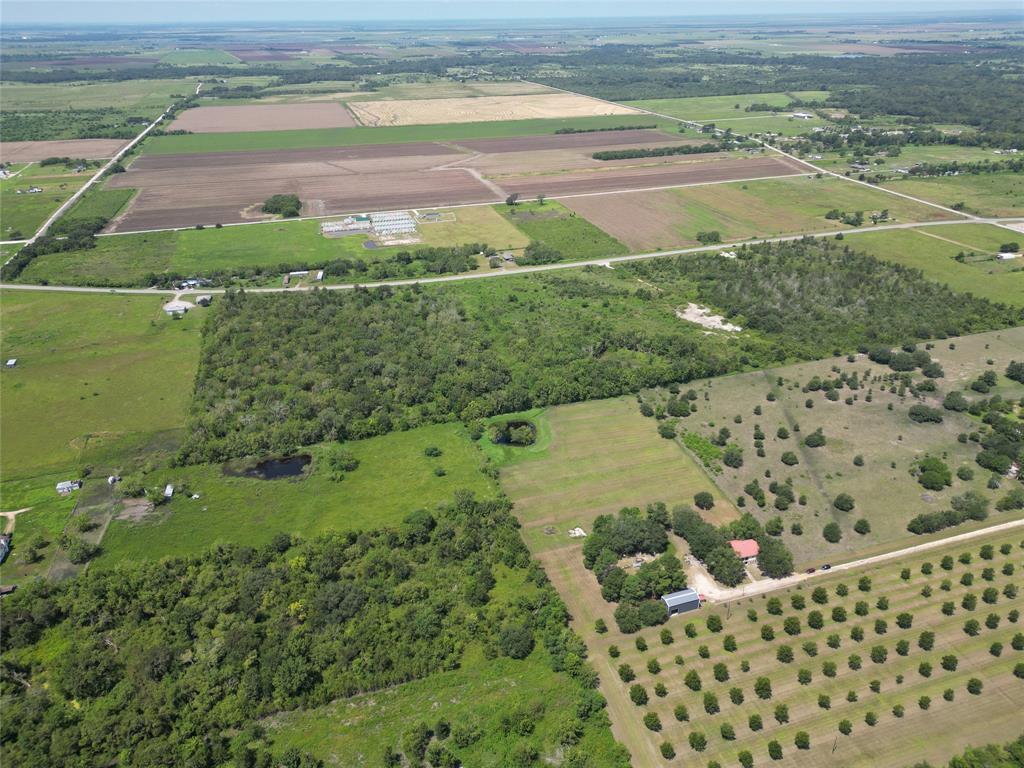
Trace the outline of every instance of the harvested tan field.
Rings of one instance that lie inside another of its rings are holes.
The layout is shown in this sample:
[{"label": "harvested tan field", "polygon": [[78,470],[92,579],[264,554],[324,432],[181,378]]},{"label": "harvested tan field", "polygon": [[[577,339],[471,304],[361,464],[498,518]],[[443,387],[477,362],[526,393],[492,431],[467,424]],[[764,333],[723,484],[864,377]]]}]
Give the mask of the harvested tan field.
[{"label": "harvested tan field", "polygon": [[641,113],[632,108],[609,104],[588,97],[559,93],[512,96],[488,96],[468,98],[351,102],[349,106],[361,124],[369,126],[431,124],[593,116],[606,115],[632,115]]},{"label": "harvested tan field", "polygon": [[565,205],[575,212],[634,250],[639,251],[659,250],[684,241],[679,228],[681,216],[681,200],[674,190],[657,190],[626,195],[599,195],[575,198],[565,201]]},{"label": "harvested tan field", "polygon": [[51,157],[66,157],[86,159],[102,159],[114,156],[128,141],[124,139],[79,139],[75,140],[31,141],[5,142],[0,143],[0,161],[17,163],[38,161]]},{"label": "harvested tan field", "polygon": [[542,192],[549,196],[618,191],[632,189],[643,189],[748,179],[811,172],[806,166],[783,158],[766,157],[721,161],[712,161],[642,167],[616,167],[608,170],[580,171],[557,176],[534,176],[506,177],[501,179],[501,187],[509,192],[529,196]]},{"label": "harvested tan field", "polygon": [[251,104],[232,106],[204,106],[185,110],[171,125],[171,130],[185,130],[197,133],[243,132],[352,127],[356,124],[348,110],[340,103],[310,103],[306,104]]}]

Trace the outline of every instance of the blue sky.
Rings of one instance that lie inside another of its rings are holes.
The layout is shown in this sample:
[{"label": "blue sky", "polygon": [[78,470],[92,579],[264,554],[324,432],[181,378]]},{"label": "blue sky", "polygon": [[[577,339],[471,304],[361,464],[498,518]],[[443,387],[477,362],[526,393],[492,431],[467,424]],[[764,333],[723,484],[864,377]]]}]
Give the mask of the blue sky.
[{"label": "blue sky", "polygon": [[704,21],[711,15],[804,16],[813,19],[836,15],[881,17],[904,14],[947,14],[960,12],[976,18],[988,11],[1015,12],[1024,17],[1023,0],[861,0],[853,5],[847,0],[738,0],[724,5],[694,0],[509,0],[377,0],[371,3],[322,0],[297,0],[293,2],[268,2],[243,0],[0,0],[3,24],[124,24],[254,22],[300,22],[310,20],[345,22],[425,20],[603,18],[670,16]]}]

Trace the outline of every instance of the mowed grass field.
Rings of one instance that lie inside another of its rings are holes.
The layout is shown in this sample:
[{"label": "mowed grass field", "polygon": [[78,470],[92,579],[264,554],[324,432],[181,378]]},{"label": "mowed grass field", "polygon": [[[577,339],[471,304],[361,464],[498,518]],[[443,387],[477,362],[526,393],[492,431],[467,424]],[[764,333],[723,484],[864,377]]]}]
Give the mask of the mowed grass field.
[{"label": "mowed grass field", "polygon": [[[1008,304],[1024,305],[1024,265],[1021,260],[999,261],[994,256],[1001,244],[1015,239],[1015,232],[987,224],[958,224],[949,226],[857,234],[851,235],[847,241],[851,247],[865,251],[879,258],[921,270],[926,277],[946,284],[954,289]],[[977,254],[976,260],[961,262],[956,260],[957,254],[973,252]]]},{"label": "mowed grass field", "polygon": [[[63,166],[51,166],[30,174],[24,174],[0,181],[0,233],[4,239],[18,239],[11,236],[19,232],[24,237],[31,237],[42,223],[83,185],[91,175],[90,170],[79,173],[63,173]],[[38,186],[43,192],[30,193],[26,190]],[[34,172],[38,166],[31,166]]]},{"label": "mowed grass field", "polygon": [[[362,234],[328,238],[320,234],[321,221],[280,221],[240,226],[106,236],[98,238],[95,248],[83,251],[53,253],[38,257],[21,273],[20,282],[89,285],[133,285],[151,274],[207,274],[213,271],[313,263],[320,264],[337,259],[361,260],[370,263],[403,252],[433,246],[450,246],[476,242],[502,249],[519,250],[529,242],[529,238],[489,205],[454,209],[455,221],[422,224],[419,228],[423,243],[369,249],[363,246],[369,237]],[[117,202],[112,200],[96,200],[95,205]],[[92,194],[82,201],[93,204]]]},{"label": "mowed grass field", "polygon": [[503,138],[554,133],[563,128],[586,129],[623,126],[639,127],[658,123],[657,119],[646,115],[612,115],[574,118],[532,119],[525,120],[386,127],[357,127],[351,128],[159,136],[148,139],[144,146],[144,153],[163,155],[241,151],[329,147],[428,141],[457,142],[462,139]]},{"label": "mowed grass field", "polygon": [[5,481],[50,471],[75,469],[85,438],[91,435],[113,437],[155,432],[182,427],[199,356],[199,332],[204,310],[194,310],[178,321],[167,318],[161,309],[164,298],[4,291],[0,296],[0,319],[4,325],[0,353],[4,359],[18,358],[17,368],[0,371],[0,389],[4,404],[0,427],[0,440],[4,445],[0,466]]},{"label": "mowed grass field", "polygon": [[1024,215],[1024,174],[1001,172],[995,173],[914,179],[893,180],[882,184],[886,188],[948,206],[963,202],[971,212],[984,216],[1007,217]]},{"label": "mowed grass field", "polygon": [[[683,119],[700,122],[749,117],[771,116],[772,112],[746,112],[746,107],[755,104],[766,104],[783,109],[795,99],[807,101],[817,101],[828,97],[828,91],[800,91],[788,93],[779,92],[718,96],[638,100],[623,102],[627,105],[660,113]],[[808,111],[798,109],[794,111]]]},{"label": "mowed grass field", "polygon": [[[145,477],[146,486],[162,486],[171,482],[184,491],[139,521],[115,519],[108,528],[96,567],[113,566],[125,561],[197,553],[220,541],[256,546],[269,542],[279,531],[307,538],[328,530],[365,530],[398,524],[407,513],[451,499],[457,490],[469,490],[484,498],[495,495],[497,486],[480,471],[484,461],[461,424],[430,426],[349,443],[343,446],[359,460],[359,466],[340,481],[332,479],[325,457],[331,448],[318,445],[306,450],[313,456],[312,471],[302,479],[281,478],[272,480],[224,475],[222,465],[200,465],[157,469]],[[427,457],[424,452],[429,446],[441,449],[440,457]]]},{"label": "mowed grass field", "polygon": [[[629,721],[613,725],[641,765],[737,765],[739,752],[749,750],[756,766],[771,765],[768,742],[778,741],[785,765],[897,768],[925,759],[937,765],[969,745],[1006,742],[1020,735],[1019,711],[1024,702],[1024,682],[1012,673],[1024,655],[1010,644],[1024,628],[1020,620],[1007,618],[1024,606],[1020,597],[1003,591],[1010,585],[1021,588],[1021,532],[1015,529],[868,568],[809,580],[796,587],[722,605],[712,605],[668,620],[669,644],[662,643],[657,628],[640,631],[649,648],[639,652],[634,636],[618,633],[612,615],[614,604],[604,603],[600,615],[611,629],[605,636],[587,631],[588,650],[602,677],[602,690]],[[650,700],[638,707],[628,699],[630,685],[642,686]],[[630,684],[621,681],[617,670],[622,663],[631,666],[637,678]],[[656,713],[662,726],[657,733],[642,724],[647,712]],[[762,677],[770,682],[770,698],[759,698],[754,683]],[[704,735],[708,746],[700,752],[688,744],[692,733]],[[669,741],[677,754],[675,760],[663,760],[658,746]],[[811,629],[807,619],[815,609],[823,615],[822,629]],[[809,749],[797,749],[794,736],[801,730],[809,735]],[[971,618],[981,625],[979,634],[969,637],[962,628]],[[690,671],[699,677],[700,691],[691,690],[683,680]],[[923,631],[935,634],[931,651],[918,645]],[[781,600],[781,616],[767,613],[768,598]],[[713,614],[723,621],[720,632],[709,631],[706,621]],[[791,648],[794,659],[787,663],[776,659],[781,646]],[[895,621],[901,612],[911,615],[911,628],[901,629]],[[993,605],[977,598],[989,587],[997,591]],[[978,696],[966,690],[971,677],[983,681]],[[810,596],[817,587],[824,588],[826,603],[816,604]],[[961,602],[968,593],[976,596],[976,607],[968,611]],[[784,632],[783,621],[797,619],[796,635]],[[990,561],[979,556],[984,543],[995,547]],[[955,656],[955,671],[942,668],[943,657]],[[842,735],[838,726],[843,719],[851,722],[851,735]],[[944,555],[957,559],[948,571],[939,566]],[[721,729],[726,723],[734,729],[734,739],[722,738]],[[724,637],[732,636],[737,650],[724,651]],[[676,720],[675,707],[684,706],[688,720]],[[773,628],[774,640],[761,639],[764,626]],[[760,716],[763,727],[754,731],[748,720]],[[733,704],[730,690],[737,688],[743,703]],[[810,674],[806,685],[797,681],[799,669]],[[946,600],[954,607],[949,617],[940,610]],[[706,712],[706,695],[720,711]],[[589,574],[591,591],[600,596],[596,580]],[[654,694],[658,682],[666,687],[665,697]],[[845,621],[832,617],[838,607],[845,611]],[[875,647],[883,649],[885,657],[870,658]],[[835,664],[834,676],[824,674],[825,665]],[[660,672],[647,670],[652,659],[660,665]],[[897,644],[906,641],[906,656],[897,652]],[[990,614],[998,624],[993,630],[985,623]],[[616,659],[608,653],[613,644],[621,651]],[[1002,645],[999,656],[990,651],[994,642]],[[868,578],[865,592],[858,587],[861,576]],[[921,573],[924,563],[932,563],[930,574]],[[931,665],[927,676],[920,671],[921,664]],[[853,637],[854,629],[864,633],[860,641]],[[970,563],[959,562],[960,554],[968,555]],[[927,711],[918,702],[928,696]],[[779,705],[787,712],[775,718]],[[827,709],[818,702],[828,696]],[[951,689],[952,702],[943,697]],[[707,659],[698,650],[707,647]]]},{"label": "mowed grass field", "polygon": [[698,244],[697,233],[718,231],[723,242],[798,233],[850,229],[840,221],[827,219],[825,215],[833,208],[851,213],[862,211],[869,227],[871,212],[889,209],[890,222],[908,222],[955,218],[953,214],[838,179],[801,176],[789,178],[697,186],[674,189],[567,199],[564,204],[623,242],[633,250],[655,250]]},{"label": "mowed grass field", "polygon": [[707,489],[719,500],[711,516],[716,523],[731,519],[738,513],[698,465],[672,441],[664,440],[651,428],[651,421],[641,417],[635,398],[625,397],[548,408],[537,418],[542,424],[542,434],[550,434],[545,450],[507,448],[506,463],[500,466],[500,484],[515,504],[514,512],[522,523],[524,540],[535,554],[558,548],[567,557],[578,557],[580,545],[566,535],[568,530],[577,526],[589,529],[595,517],[629,507],[661,501],[671,504],[692,503],[694,494]]},{"label": "mowed grass field", "polygon": [[[931,355],[941,363],[946,376],[936,380],[938,391],[927,396],[924,403],[943,412],[942,424],[917,424],[906,413],[917,400],[888,391],[888,384],[875,378],[893,371],[860,355],[853,363],[837,358],[689,383],[698,392],[698,412],[679,421],[679,428],[710,439],[724,426],[731,434],[728,441],[743,449],[743,465],[740,469],[718,466],[717,483],[734,501],[745,495],[745,486],[756,478],[765,492],[767,504],[761,509],[746,495],[745,507],[763,522],[778,515],[786,525],[782,539],[793,553],[798,569],[872,554],[921,541],[905,529],[909,520],[919,514],[948,508],[952,497],[973,489],[991,500],[989,524],[1020,516],[1021,512],[996,512],[993,503],[1006,494],[1009,484],[996,491],[985,488],[990,473],[976,464],[977,445],[958,443],[957,435],[975,430],[976,421],[966,413],[945,412],[940,405],[947,391],[968,389],[970,382],[987,369],[999,374],[999,393],[1014,400],[1024,396],[1024,387],[1002,376],[1009,361],[1024,358],[1024,327],[935,342]],[[954,473],[953,485],[939,492],[925,490],[911,473],[914,463],[926,455],[941,457]],[[835,378],[834,368],[859,375],[860,389],[839,389],[840,400],[832,402],[820,391],[802,391],[812,377]],[[769,483],[792,481],[795,496],[807,499],[782,511],[775,509]],[[843,533],[840,543],[827,543],[821,534],[825,524],[836,521]],[[841,513],[831,503],[842,492],[855,499],[855,510]],[[803,438],[821,427],[827,444],[816,448],[805,447]],[[757,456],[753,435],[758,425],[764,433],[764,457]],[[864,536],[852,529],[860,517],[869,520],[872,529]],[[963,481],[954,475],[960,466],[973,470],[973,479]],[[788,467],[781,459],[785,452],[795,453],[799,463]],[[802,535],[791,532],[793,523],[802,525]],[[789,437],[777,437],[780,426],[789,431]],[[656,436],[654,422],[648,422],[651,436]],[[855,456],[862,456],[863,466],[854,465]],[[653,400],[665,400],[663,391]]]},{"label": "mowed grass field", "polygon": [[494,208],[529,239],[540,242],[558,251],[568,260],[584,259],[619,255],[628,253],[628,248],[610,235],[573,211],[557,202],[545,201],[543,205],[537,202],[529,202],[513,206],[501,205]]}]

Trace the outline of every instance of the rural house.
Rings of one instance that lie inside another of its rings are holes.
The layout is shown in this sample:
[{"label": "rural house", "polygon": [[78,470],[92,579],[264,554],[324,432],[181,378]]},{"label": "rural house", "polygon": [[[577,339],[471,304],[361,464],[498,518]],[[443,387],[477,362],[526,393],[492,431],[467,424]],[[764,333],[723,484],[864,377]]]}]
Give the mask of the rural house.
[{"label": "rural house", "polygon": [[759,546],[756,540],[749,539],[744,540],[731,540],[729,543],[736,555],[745,563],[749,563],[753,561],[758,557],[759,551]]}]

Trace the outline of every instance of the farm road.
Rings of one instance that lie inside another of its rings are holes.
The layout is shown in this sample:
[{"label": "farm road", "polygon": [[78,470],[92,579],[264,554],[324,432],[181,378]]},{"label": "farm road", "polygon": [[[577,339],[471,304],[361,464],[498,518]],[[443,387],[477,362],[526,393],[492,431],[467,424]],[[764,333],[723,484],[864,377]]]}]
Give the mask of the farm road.
[{"label": "farm road", "polygon": [[724,602],[783,589],[808,580],[836,573],[909,557],[919,553],[984,536],[1001,531],[1024,527],[1024,517],[984,528],[931,541],[894,551],[835,565],[827,571],[819,570],[812,574],[802,573],[781,579],[763,579],[740,587],[728,588],[717,584],[700,565],[691,565],[688,572],[688,580],[693,588],[713,602]]},{"label": "farm road", "polygon": [[[326,290],[351,290],[357,287],[366,288],[452,282],[475,279],[486,279],[592,266],[610,267],[614,264],[669,256],[721,251],[761,243],[791,242],[805,238],[818,238],[835,237],[838,233],[835,229],[821,232],[753,239],[709,246],[701,246],[644,253],[525,267],[512,270],[499,270],[479,271],[438,277],[345,284],[322,285],[318,288]],[[227,288],[209,288],[181,291],[177,289],[137,288],[112,288],[6,283],[0,283],[0,289],[138,295],[187,296],[191,294],[224,294]],[[844,235],[871,232],[963,224],[964,220],[938,220],[925,222],[912,222],[856,228],[843,231]],[[248,293],[263,293],[296,292],[309,289],[297,289],[282,287],[245,288]],[[1005,226],[1006,219],[996,218],[975,219],[972,223],[986,223]]]}]

